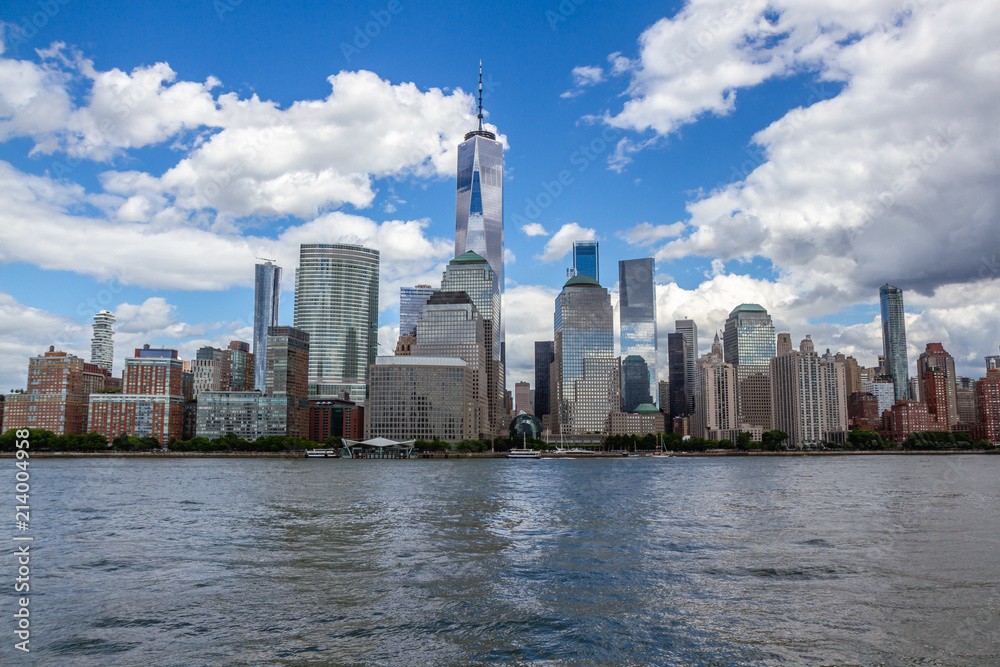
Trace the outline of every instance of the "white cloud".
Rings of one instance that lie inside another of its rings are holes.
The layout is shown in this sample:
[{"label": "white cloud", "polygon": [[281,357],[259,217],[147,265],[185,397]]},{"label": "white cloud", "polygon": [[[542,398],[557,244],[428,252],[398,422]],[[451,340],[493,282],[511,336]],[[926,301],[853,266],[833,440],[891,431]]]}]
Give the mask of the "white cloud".
[{"label": "white cloud", "polygon": [[541,254],[535,257],[545,262],[553,262],[561,260],[572,248],[574,241],[596,240],[596,230],[592,228],[585,228],[576,223],[572,222],[563,225],[547,242]]},{"label": "white cloud", "polygon": [[507,385],[512,389],[516,382],[527,381],[534,387],[534,341],[553,341],[553,324],[554,302],[560,290],[543,285],[519,285],[506,288],[504,296],[507,360]]},{"label": "white cloud", "polygon": [[686,226],[682,221],[667,225],[653,225],[648,222],[643,222],[623,232],[618,232],[616,235],[623,238],[632,245],[646,246],[665,239],[677,237],[685,230]]},{"label": "white cloud", "polygon": [[573,68],[572,73],[574,84],[574,88],[559,95],[563,98],[573,98],[583,93],[585,88],[595,85],[604,81],[604,73],[602,67],[592,66],[579,66]]},{"label": "white cloud", "polygon": [[737,5],[707,0],[693,0],[675,18],[659,21],[643,34],[626,105],[608,123],[655,134],[647,141],[625,137],[610,165],[619,169],[633,152],[706,113],[725,114],[735,107],[735,90],[756,85],[770,78],[811,70],[838,87],[821,94],[803,88],[802,105],[754,135],[754,151],[760,156],[744,171],[733,168],[737,180],[688,205],[687,234],[660,247],[655,256],[661,261],[696,255],[725,260],[763,258],[773,264],[775,275],[826,305],[825,316],[869,298],[887,280],[911,293],[931,294],[943,287],[997,276],[988,258],[1000,253],[996,232],[1000,211],[1000,135],[996,134],[995,109],[1000,107],[1000,47],[995,40],[1000,17],[977,3],[928,0],[908,6],[877,0],[832,7],[827,4],[753,1]]},{"label": "white cloud", "polygon": [[340,242],[361,244],[381,251],[382,307],[391,302],[400,285],[439,280],[443,266],[453,252],[452,240],[426,237],[427,220],[378,222],[359,216],[336,212],[287,228],[276,238],[246,235],[224,230],[214,232],[185,225],[183,220],[175,224],[146,224],[104,219],[74,214],[80,207],[92,201],[79,186],[64,185],[47,178],[23,174],[6,163],[0,161],[0,198],[6,205],[0,212],[0,261],[26,261],[45,269],[74,271],[103,280],[117,279],[120,283],[155,288],[215,290],[251,283],[255,256],[276,257],[289,275],[294,275],[300,242]]},{"label": "white cloud", "polygon": [[529,223],[521,226],[521,231],[529,237],[540,236],[548,236],[549,234],[540,223]]},{"label": "white cloud", "polygon": [[[370,205],[375,195],[372,180],[388,176],[434,177],[454,174],[457,147],[465,129],[474,124],[472,95],[457,90],[447,94],[436,88],[421,92],[413,83],[393,84],[368,71],[342,72],[328,77],[332,92],[324,99],[298,101],[283,109],[275,102],[228,93],[212,95],[221,82],[212,76],[203,83],[181,81],[166,62],[137,68],[130,72],[96,70],[92,62],[58,44],[39,52],[40,63],[0,57],[0,141],[22,136],[34,140],[33,153],[67,153],[53,163],[53,176],[62,177],[81,159],[109,161],[131,149],[174,141],[171,147],[186,154],[161,176],[113,171],[102,176],[107,190],[126,197],[145,195],[149,202],[134,201],[120,213],[125,220],[145,219],[168,202],[184,211],[213,210],[226,217],[292,215],[307,218],[347,203],[359,209]],[[155,192],[163,201],[148,197]]]}]

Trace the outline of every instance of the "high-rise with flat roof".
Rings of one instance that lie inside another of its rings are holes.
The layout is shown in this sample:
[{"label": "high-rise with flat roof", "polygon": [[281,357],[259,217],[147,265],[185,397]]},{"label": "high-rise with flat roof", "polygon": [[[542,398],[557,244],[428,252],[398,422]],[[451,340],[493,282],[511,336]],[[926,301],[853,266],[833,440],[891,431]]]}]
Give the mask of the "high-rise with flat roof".
[{"label": "high-rise with flat roof", "polygon": [[883,338],[884,358],[888,373],[892,378],[896,400],[906,400],[909,396],[908,385],[909,381],[905,324],[905,317],[902,290],[887,283],[880,288],[880,303]]},{"label": "high-rise with flat roof", "polygon": [[622,382],[622,410],[626,412],[633,412],[639,406],[645,404],[652,404],[653,400],[650,390],[649,373],[649,365],[641,355],[629,355],[622,360],[621,368]]},{"label": "high-rise with flat roof", "polygon": [[770,361],[776,355],[776,335],[770,316],[764,308],[757,304],[741,304],[732,311],[726,321],[723,340],[725,361],[736,366],[738,385],[739,422],[761,427],[765,432],[771,429]]},{"label": "high-rise with flat roof", "polygon": [[660,406],[664,409],[673,417],[680,417],[687,414],[686,371],[686,351],[683,334],[676,332],[667,334],[669,395],[669,402],[667,406]]},{"label": "high-rise with flat roof", "polygon": [[265,394],[261,396],[262,425],[261,430],[262,435],[284,435],[304,438],[308,436],[308,418],[309,412],[308,397],[311,348],[310,334],[295,327],[278,326],[268,328],[267,349],[267,366],[265,370]]},{"label": "high-rise with flat roof", "polygon": [[534,414],[540,419],[546,415],[551,414],[550,404],[551,380],[550,375],[551,365],[554,361],[554,341],[537,341],[534,343],[535,355],[534,359],[535,389]]},{"label": "high-rise with flat roof", "polygon": [[696,323],[689,319],[675,320],[675,332],[682,335],[684,347],[684,383],[685,409],[687,415],[694,414],[695,409],[697,382],[696,364],[699,357],[698,342],[698,333]]},{"label": "high-rise with flat roof", "polygon": [[268,328],[279,325],[279,305],[282,268],[269,261],[255,265],[255,298],[253,340],[254,368],[254,388],[260,391],[264,391],[264,380],[266,365],[266,342]]},{"label": "high-rise with flat roof", "polygon": [[[642,403],[652,402],[656,392],[658,353],[655,288],[653,279],[654,263],[653,257],[640,259],[626,260],[619,261],[619,304],[621,355],[623,359],[636,355],[642,358],[647,365],[648,389],[650,399],[636,402],[636,406]],[[627,396],[625,401],[630,402]]]},{"label": "high-rise with flat roof", "polygon": [[944,349],[942,343],[927,343],[925,349],[918,358],[917,367],[920,399],[927,404],[930,417],[942,426],[950,429],[958,423],[956,375],[953,357]]},{"label": "high-rise with flat roof", "polygon": [[182,363],[174,349],[151,348],[146,344],[142,349],[135,349],[135,356],[125,360],[121,394],[98,394],[90,396],[89,409],[90,431],[100,433],[110,440],[124,433],[129,436],[154,438],[162,445],[167,445],[171,439],[181,437],[183,433],[183,407],[185,400],[182,373]]},{"label": "high-rise with flat roof", "polygon": [[454,442],[478,438],[478,434],[472,372],[465,361],[459,358],[418,356],[388,357],[379,356],[371,369],[371,396],[365,408],[364,431],[366,438],[381,437],[399,441],[412,439],[439,440]]},{"label": "high-rise with flat roof", "polygon": [[613,312],[608,291],[590,276],[578,275],[568,280],[555,302],[554,328],[555,334],[555,403],[553,407],[560,432],[569,435],[578,435],[605,432],[610,412],[619,410],[621,398],[619,359],[614,356],[613,333]]},{"label": "high-rise with flat roof", "polygon": [[469,296],[464,292],[449,292],[434,294],[424,307],[417,325],[417,339],[410,355],[414,357],[422,356],[463,359],[467,364],[472,380],[473,399],[475,406],[476,428],[480,437],[491,438],[499,433],[489,429],[488,410],[488,358],[486,354],[484,321]]},{"label": "high-rise with flat roof", "polygon": [[83,359],[49,347],[47,352],[29,359],[27,385],[25,393],[7,395],[3,419],[3,430],[31,428],[48,430],[58,435],[87,433],[88,417],[88,399],[84,374],[86,365]]},{"label": "high-rise with flat roof", "polygon": [[111,372],[113,368],[114,347],[113,343],[114,327],[116,320],[115,316],[109,310],[101,310],[94,316],[93,329],[93,337],[91,341],[91,363]]},{"label": "high-rise with flat roof", "polygon": [[374,361],[377,349],[379,274],[380,252],[376,250],[349,244],[301,244],[300,260],[296,275],[294,326],[309,335],[309,378],[310,392],[318,396],[337,396],[346,392],[353,401],[364,402],[368,368]]}]

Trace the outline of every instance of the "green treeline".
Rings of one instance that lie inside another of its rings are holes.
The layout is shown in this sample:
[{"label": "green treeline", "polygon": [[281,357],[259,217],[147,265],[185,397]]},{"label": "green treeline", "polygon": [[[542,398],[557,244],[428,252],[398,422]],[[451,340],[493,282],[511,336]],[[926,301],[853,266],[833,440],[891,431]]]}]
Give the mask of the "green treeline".
[{"label": "green treeline", "polygon": [[[600,450],[655,452],[658,442],[664,452],[701,452],[718,449],[740,451],[786,451],[788,435],[781,431],[773,430],[764,433],[761,442],[752,442],[749,433],[741,433],[736,442],[729,440],[718,441],[692,437],[685,440],[678,434],[664,434],[640,436],[608,436]],[[997,447],[986,440],[975,441],[968,433],[934,432],[911,433],[903,443],[886,442],[877,432],[856,429],[849,432],[845,444],[825,443],[824,450],[856,451],[904,450],[921,451],[974,450],[991,450]],[[317,448],[338,449],[343,446],[341,437],[332,437],[321,443],[288,436],[271,436],[252,441],[243,440],[232,433],[216,439],[197,437],[186,440],[172,439],[166,449],[177,452],[267,452],[300,451]],[[110,442],[102,435],[95,433],[59,436],[47,430],[29,429],[30,451],[78,452],[132,451],[139,452],[161,449],[161,444],[155,438],[120,435]],[[442,441],[416,440],[416,452],[425,453],[455,451],[462,452],[503,452],[522,447],[544,451],[554,450],[558,445],[531,438],[509,437],[490,440],[468,440],[453,444]],[[0,452],[15,452],[15,429],[0,434]]]}]

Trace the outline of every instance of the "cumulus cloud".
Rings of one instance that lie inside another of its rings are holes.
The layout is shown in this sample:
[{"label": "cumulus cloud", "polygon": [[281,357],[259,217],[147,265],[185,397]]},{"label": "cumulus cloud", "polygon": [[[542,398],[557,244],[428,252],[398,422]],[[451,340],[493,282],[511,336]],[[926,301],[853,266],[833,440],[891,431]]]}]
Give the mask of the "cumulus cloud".
[{"label": "cumulus cloud", "polygon": [[345,204],[364,209],[374,200],[373,179],[389,176],[433,177],[452,174],[464,129],[473,126],[473,96],[458,89],[448,94],[436,88],[423,91],[411,83],[394,84],[366,71],[337,73],[328,77],[332,92],[324,99],[296,101],[285,109],[272,101],[214,92],[222,83],[212,76],[202,83],[181,81],[167,63],[138,67],[130,72],[97,70],[89,60],[59,44],[39,52],[39,63],[0,56],[0,141],[25,136],[34,141],[33,153],[65,153],[67,158],[55,161],[53,176],[62,177],[80,159],[110,161],[128,150],[173,141],[172,147],[185,155],[162,175],[112,171],[103,176],[104,188],[129,200],[120,212],[122,219],[145,220],[168,204],[185,211],[211,210],[222,216],[284,216],[311,217]]},{"label": "cumulus cloud", "polygon": [[527,381],[534,387],[534,341],[553,341],[553,319],[555,298],[559,293],[559,289],[541,285],[519,285],[506,288],[504,295],[505,302],[507,365],[507,384],[511,389],[517,381]]},{"label": "cumulus cloud", "polygon": [[677,237],[685,230],[686,226],[682,221],[667,225],[653,225],[648,222],[643,222],[623,232],[618,232],[616,235],[624,239],[632,245],[647,246],[665,239]]},{"label": "cumulus cloud", "polygon": [[0,261],[26,261],[45,269],[74,271],[102,280],[115,279],[124,284],[155,288],[215,290],[251,283],[255,256],[274,257],[293,276],[300,243],[355,243],[381,251],[382,305],[389,303],[401,284],[440,279],[440,272],[453,251],[452,240],[426,237],[427,220],[392,220],[379,223],[365,217],[335,212],[287,228],[276,238],[240,234],[236,231],[211,231],[185,225],[150,225],[136,222],[79,215],[75,212],[91,199],[79,186],[63,184],[44,177],[23,174],[7,163],[0,162],[0,198],[7,204],[0,212]]},{"label": "cumulus cloud", "polygon": [[559,95],[563,98],[573,98],[583,93],[585,88],[595,85],[604,81],[604,72],[602,68],[595,66],[579,66],[572,69],[572,75],[575,87]]},{"label": "cumulus cloud", "polygon": [[597,238],[595,229],[583,227],[573,221],[563,225],[547,242],[541,254],[535,257],[545,262],[553,262],[561,260],[572,249],[574,241],[589,241]]},{"label": "cumulus cloud", "polygon": [[529,223],[521,226],[521,231],[529,237],[540,236],[548,236],[549,234],[540,223]]},{"label": "cumulus cloud", "polygon": [[[1000,48],[995,39],[1000,17],[977,3],[931,0],[907,5],[877,0],[836,7],[814,3],[768,2],[724,3],[711,0],[692,0],[675,17],[657,22],[642,34],[638,58],[620,67],[632,77],[623,109],[604,118],[609,124],[651,134],[651,139],[626,136],[610,162],[612,167],[628,163],[631,154],[707,114],[725,115],[737,107],[737,92],[778,76],[811,72],[827,94],[802,93],[801,105],[755,134],[750,148],[758,158],[744,170],[733,168],[736,179],[689,203],[685,229],[659,239],[642,225],[634,229],[636,241],[654,244],[660,262],[698,255],[714,260],[705,282],[685,298],[704,299],[703,289],[720,290],[725,300],[715,311],[702,307],[703,316],[722,324],[721,311],[745,301],[784,295],[767,308],[794,325],[793,340],[809,332],[871,356],[882,347],[877,322],[845,327],[810,324],[875,300],[878,286],[888,281],[903,288],[914,320],[910,354],[915,357],[925,342],[945,339],[957,349],[951,353],[976,362],[965,372],[981,367],[982,334],[993,329],[960,325],[974,311],[991,320],[994,306],[985,296],[1000,276],[994,257],[1000,254],[996,230],[1000,221],[1000,135],[996,132],[995,109],[1000,107]],[[720,260],[756,261],[773,268],[769,281],[726,275]],[[723,288],[734,283],[747,291],[741,296]]]}]

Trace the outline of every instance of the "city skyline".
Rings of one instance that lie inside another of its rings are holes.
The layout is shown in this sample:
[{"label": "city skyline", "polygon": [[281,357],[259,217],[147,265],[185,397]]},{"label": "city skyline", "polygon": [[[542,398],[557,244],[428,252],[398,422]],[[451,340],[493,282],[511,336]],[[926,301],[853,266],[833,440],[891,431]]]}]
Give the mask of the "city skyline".
[{"label": "city skyline", "polygon": [[[483,127],[502,145],[507,386],[533,377],[533,341],[551,339],[544,313],[561,286],[574,241],[600,242],[599,273],[614,277],[615,261],[654,256],[658,338],[663,351],[674,320],[688,317],[699,326],[704,349],[734,304],[759,303],[772,314],[777,330],[806,335],[871,367],[882,346],[877,286],[888,282],[906,291],[907,355],[911,369],[927,342],[942,342],[961,376],[981,377],[984,356],[995,354],[1000,320],[996,227],[995,164],[992,119],[979,110],[995,108],[990,28],[998,19],[978,5],[927,1],[905,14],[881,2],[834,21],[835,45],[806,63],[811,27],[826,16],[746,5],[727,15],[707,3],[637,4],[626,14],[588,4],[552,23],[542,3],[518,15],[499,9],[495,31],[479,30],[486,9],[472,8],[443,48],[422,46],[421,62],[400,56],[437,28],[426,14],[411,7],[394,16],[381,38],[349,60],[340,52],[315,59],[311,50],[372,20],[366,9],[333,8],[317,14],[241,6],[222,17],[188,7],[166,10],[160,21],[131,7],[106,18],[89,6],[69,5],[29,37],[15,30],[35,6],[14,1],[4,7],[0,70],[28,73],[25,96],[8,99],[0,124],[0,185],[11,206],[0,214],[0,387],[24,387],[27,359],[52,345],[88,359],[93,315],[105,309],[117,316],[113,373],[120,376],[128,350],[145,343],[178,349],[185,360],[205,345],[224,348],[229,340],[251,341],[254,256],[272,257],[286,271],[297,270],[299,243],[358,243],[383,252],[378,334],[383,351],[394,349],[400,286],[434,283],[454,253],[456,164],[464,134],[477,128],[478,62],[483,59]],[[278,24],[302,28],[296,45],[269,43],[249,52],[240,42],[255,25]],[[247,58],[194,54],[179,33]],[[292,322],[292,281],[285,280],[280,322]],[[540,53],[555,54],[544,68],[525,68],[524,62]],[[524,51],[505,48],[514,32],[526,36]],[[673,90],[676,106],[661,107],[663,90]],[[95,35],[81,30],[96,20],[108,28]],[[597,36],[584,46],[572,37],[581,30]],[[620,287],[605,281],[616,309]],[[13,88],[0,78],[0,96]]]}]

